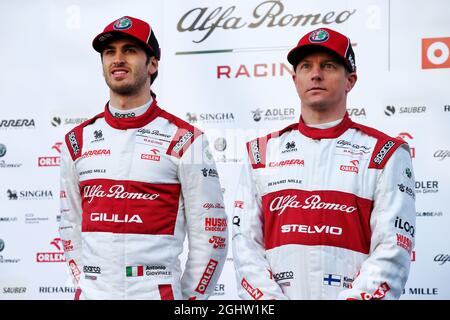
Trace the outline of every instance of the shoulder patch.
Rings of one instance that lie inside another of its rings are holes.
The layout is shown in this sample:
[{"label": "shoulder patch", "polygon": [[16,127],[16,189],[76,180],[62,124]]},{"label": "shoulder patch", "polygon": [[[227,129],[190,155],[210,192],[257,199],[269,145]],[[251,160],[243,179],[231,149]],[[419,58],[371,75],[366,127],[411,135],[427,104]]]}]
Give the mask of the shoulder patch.
[{"label": "shoulder patch", "polygon": [[72,158],[76,158],[80,152],[81,150],[81,144],[82,142],[80,138],[80,143],[78,143],[78,140],[76,136],[75,131],[71,131],[71,132],[67,134],[67,136],[66,140],[70,146],[71,147],[70,151],[72,155]]},{"label": "shoulder patch", "polygon": [[385,165],[396,149],[398,149],[401,145],[407,142],[397,139],[392,138],[388,139],[378,140],[376,144],[370,161],[369,168],[376,169],[382,169]]},{"label": "shoulder patch", "polygon": [[292,130],[299,127],[297,122],[286,127],[281,130],[273,132],[263,137],[257,138],[246,143],[248,155],[253,169],[262,168],[266,167],[266,154],[267,144],[270,139],[279,137],[283,134]]},{"label": "shoulder patch", "polygon": [[186,151],[198,136],[200,136],[203,132],[195,128],[193,131],[182,128],[178,128],[168,148],[166,153],[177,158],[181,158]]},{"label": "shoulder patch", "polygon": [[391,137],[388,135],[380,131],[373,128],[356,123],[352,123],[352,127],[363,132],[368,135],[373,137],[377,139],[376,145],[375,145],[368,168],[375,169],[383,169],[389,159],[397,148],[406,143],[405,141],[400,139]]},{"label": "shoulder patch", "polygon": [[262,138],[257,138],[248,142],[247,143],[247,150],[251,165],[252,165],[253,169],[262,168],[266,167],[266,151],[267,141],[266,137],[260,137]]},{"label": "shoulder patch", "polygon": [[80,124],[74,128],[65,135],[65,141],[73,161],[74,161],[81,156],[83,143],[83,129],[88,125],[94,122],[99,118],[103,117],[105,113],[100,113],[94,117]]},{"label": "shoulder patch", "polygon": [[184,153],[194,141],[197,137],[203,134],[203,132],[187,122],[164,110],[158,115],[166,119],[171,123],[178,127],[176,132],[167,150],[166,154],[179,158],[181,158]]},{"label": "shoulder patch", "polygon": [[395,142],[391,140],[389,140],[384,144],[375,156],[374,155],[373,162],[377,165],[381,165],[386,155],[389,153],[390,149],[395,146]]}]

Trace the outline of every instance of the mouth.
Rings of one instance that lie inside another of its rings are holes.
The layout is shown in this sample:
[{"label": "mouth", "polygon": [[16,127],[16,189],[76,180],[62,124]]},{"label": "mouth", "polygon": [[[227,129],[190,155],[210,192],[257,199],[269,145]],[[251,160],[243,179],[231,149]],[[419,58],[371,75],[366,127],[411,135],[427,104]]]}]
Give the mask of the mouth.
[{"label": "mouth", "polygon": [[320,91],[326,91],[326,89],[321,87],[314,87],[310,88],[306,91],[308,92],[313,91],[313,92]]},{"label": "mouth", "polygon": [[114,68],[111,70],[111,74],[114,79],[120,79],[124,78],[128,75],[129,71],[128,69],[124,68]]}]

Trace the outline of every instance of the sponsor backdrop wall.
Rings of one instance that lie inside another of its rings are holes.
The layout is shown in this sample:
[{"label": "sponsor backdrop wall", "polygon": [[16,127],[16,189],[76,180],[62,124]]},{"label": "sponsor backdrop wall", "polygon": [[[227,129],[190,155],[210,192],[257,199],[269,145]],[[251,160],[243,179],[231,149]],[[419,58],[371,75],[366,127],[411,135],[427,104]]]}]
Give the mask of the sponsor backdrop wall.
[{"label": "sponsor backdrop wall", "polygon": [[[74,290],[69,280],[58,232],[60,215],[59,198],[66,196],[59,192],[59,157],[64,134],[72,127],[102,111],[108,97],[108,89],[103,80],[99,55],[91,48],[91,41],[109,22],[123,15],[131,15],[151,22],[162,48],[159,76],[153,88],[162,107],[204,130],[209,137],[218,167],[231,227],[239,168],[244,156],[244,142],[296,122],[299,117],[299,101],[291,77],[286,55],[304,33],[318,27],[330,27],[349,35],[353,43],[358,71],[358,82],[348,98],[348,111],[353,120],[379,129],[391,135],[403,137],[412,146],[416,185],[417,225],[416,246],[411,255],[412,269],[402,299],[450,299],[450,212],[448,201],[450,190],[450,90],[450,2],[446,0],[415,1],[403,0],[324,1],[272,0],[191,0],[111,1],[49,0],[0,1],[2,17],[0,60],[2,64],[0,83],[1,110],[0,115],[0,299],[73,299]],[[231,248],[213,299],[237,299]]]}]

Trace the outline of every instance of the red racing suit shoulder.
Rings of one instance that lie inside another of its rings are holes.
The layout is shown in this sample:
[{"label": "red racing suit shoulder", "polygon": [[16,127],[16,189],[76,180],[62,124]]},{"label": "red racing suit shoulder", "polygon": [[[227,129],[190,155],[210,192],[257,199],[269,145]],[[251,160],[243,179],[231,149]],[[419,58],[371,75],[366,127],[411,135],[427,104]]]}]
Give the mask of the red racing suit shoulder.
[{"label": "red racing suit shoulder", "polygon": [[394,152],[403,144],[407,144],[404,140],[397,138],[392,137],[376,129],[358,123],[352,122],[352,128],[356,129],[376,139],[377,141],[373,151],[369,166],[370,169],[383,169],[386,164]]},{"label": "red racing suit shoulder", "polygon": [[83,131],[86,126],[90,125],[100,118],[104,117],[104,111],[91,118],[83,122],[72,129],[65,135],[65,142],[67,146],[72,159],[74,161],[81,156],[82,152],[83,138]]},{"label": "red racing suit shoulder", "polygon": [[299,123],[294,123],[280,130],[272,132],[265,136],[259,137],[247,142],[246,145],[248,155],[253,169],[264,168],[266,165],[266,150],[267,144],[270,139],[275,139],[281,136],[285,133],[296,129]]},{"label": "red racing suit shoulder", "polygon": [[162,110],[159,116],[166,119],[177,127],[177,130],[168,148],[167,153],[168,154],[177,158],[181,158],[184,153],[192,144],[195,140],[204,133],[199,129],[189,123],[170,113],[164,110]]}]

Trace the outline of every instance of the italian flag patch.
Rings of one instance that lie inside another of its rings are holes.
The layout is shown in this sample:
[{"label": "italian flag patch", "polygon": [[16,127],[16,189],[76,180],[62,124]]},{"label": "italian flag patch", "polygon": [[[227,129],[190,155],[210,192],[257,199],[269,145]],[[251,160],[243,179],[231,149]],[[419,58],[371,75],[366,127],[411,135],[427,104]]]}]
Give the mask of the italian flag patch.
[{"label": "italian flag patch", "polygon": [[143,276],[143,266],[127,266],[126,269],[126,276],[128,277],[132,277]]}]

